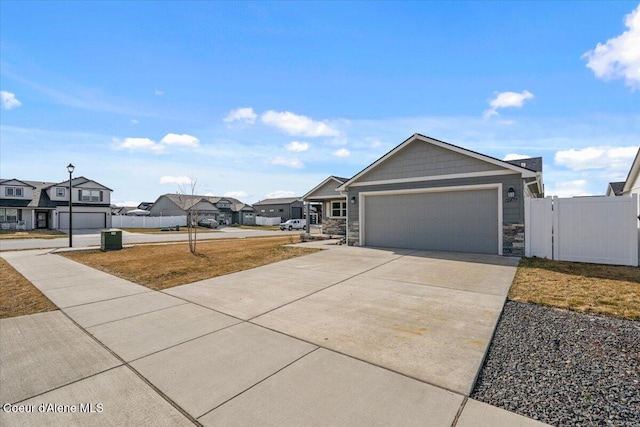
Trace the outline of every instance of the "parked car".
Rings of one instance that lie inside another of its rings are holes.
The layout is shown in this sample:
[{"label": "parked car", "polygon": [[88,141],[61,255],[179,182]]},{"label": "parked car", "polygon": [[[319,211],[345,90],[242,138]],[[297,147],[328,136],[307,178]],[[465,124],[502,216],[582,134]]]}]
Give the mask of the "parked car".
[{"label": "parked car", "polygon": [[302,219],[292,219],[280,224],[280,226],[279,226],[281,230],[288,230],[290,231],[296,229],[300,229],[305,230],[306,228],[306,220]]},{"label": "parked car", "polygon": [[210,218],[206,218],[198,221],[198,226],[210,228],[218,228],[219,224],[216,220]]}]

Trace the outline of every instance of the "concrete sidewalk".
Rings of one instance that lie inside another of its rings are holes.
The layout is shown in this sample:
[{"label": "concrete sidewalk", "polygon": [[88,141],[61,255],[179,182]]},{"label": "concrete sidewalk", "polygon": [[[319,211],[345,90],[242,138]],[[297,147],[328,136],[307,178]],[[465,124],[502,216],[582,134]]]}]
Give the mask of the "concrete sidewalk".
[{"label": "concrete sidewalk", "polygon": [[[398,311],[417,301],[429,302],[425,295],[445,294],[444,287],[419,285],[411,276],[416,269],[395,267],[399,262],[432,262],[431,270],[443,264],[411,253],[337,247],[328,251],[214,279],[157,292],[43,251],[6,252],[1,255],[60,307],[60,311],[0,320],[0,399],[4,410],[0,411],[0,425],[273,425],[319,425],[536,426],[543,424],[467,398],[464,394],[436,386],[437,378],[422,379],[367,354],[349,354],[351,350],[366,348],[366,342],[353,341],[363,331],[357,322],[362,301],[372,307],[383,294],[382,303],[397,304]],[[407,271],[401,297],[379,277]],[[500,278],[506,270],[503,259],[480,266]],[[503,291],[487,283],[478,295],[504,299]],[[460,284],[449,283],[456,298],[468,291],[457,289],[468,285],[464,277],[459,277]],[[352,311],[353,317],[323,312],[333,306],[339,311]],[[404,332],[398,336],[425,340],[433,337]],[[347,303],[352,294],[357,296],[357,305]],[[325,327],[317,337],[308,334]],[[374,348],[385,334],[372,341]],[[396,352],[406,348],[395,343]],[[456,329],[466,324],[458,319]]]}]

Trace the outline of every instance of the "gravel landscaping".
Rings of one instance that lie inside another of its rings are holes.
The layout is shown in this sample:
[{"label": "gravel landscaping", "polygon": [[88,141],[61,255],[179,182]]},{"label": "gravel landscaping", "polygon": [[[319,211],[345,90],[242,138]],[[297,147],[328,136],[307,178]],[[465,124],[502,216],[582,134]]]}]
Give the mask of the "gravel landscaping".
[{"label": "gravel landscaping", "polygon": [[513,301],[507,301],[495,335],[472,397],[478,400],[557,426],[590,426],[594,425],[627,426],[640,426],[640,322],[579,313]]}]

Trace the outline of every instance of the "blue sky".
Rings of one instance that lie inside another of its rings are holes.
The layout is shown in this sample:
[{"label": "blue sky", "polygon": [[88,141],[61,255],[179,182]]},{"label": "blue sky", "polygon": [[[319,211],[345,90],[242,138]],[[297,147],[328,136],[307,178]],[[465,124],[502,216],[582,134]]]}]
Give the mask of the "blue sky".
[{"label": "blue sky", "polygon": [[152,201],[195,178],[199,194],[228,195],[249,203],[268,197],[304,194],[329,175],[350,177],[416,132],[502,159],[523,156],[543,156],[546,194],[563,196],[604,194],[608,181],[624,181],[640,143],[640,5],[636,2],[246,2],[20,2],[3,0],[0,4],[0,87],[2,94],[0,125],[0,173],[2,177],[62,182],[67,176],[66,165],[72,161],[77,173],[113,188],[113,201],[120,204]]}]

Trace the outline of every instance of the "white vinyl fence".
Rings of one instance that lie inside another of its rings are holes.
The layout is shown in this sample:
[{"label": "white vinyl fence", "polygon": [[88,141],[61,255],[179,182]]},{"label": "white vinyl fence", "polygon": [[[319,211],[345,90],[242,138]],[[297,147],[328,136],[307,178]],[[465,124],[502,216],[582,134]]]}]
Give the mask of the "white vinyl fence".
[{"label": "white vinyl fence", "polygon": [[638,266],[638,202],[637,195],[631,197],[622,196],[614,197],[593,197],[529,199],[525,199],[525,255],[543,257],[558,260],[606,264]]},{"label": "white vinyl fence", "polygon": [[280,217],[272,217],[256,216],[256,225],[278,225],[282,222]]},{"label": "white vinyl fence", "polygon": [[186,216],[177,216],[153,217],[116,215],[112,217],[112,228],[151,228],[172,227],[177,225],[182,226],[186,226],[187,222]]}]

